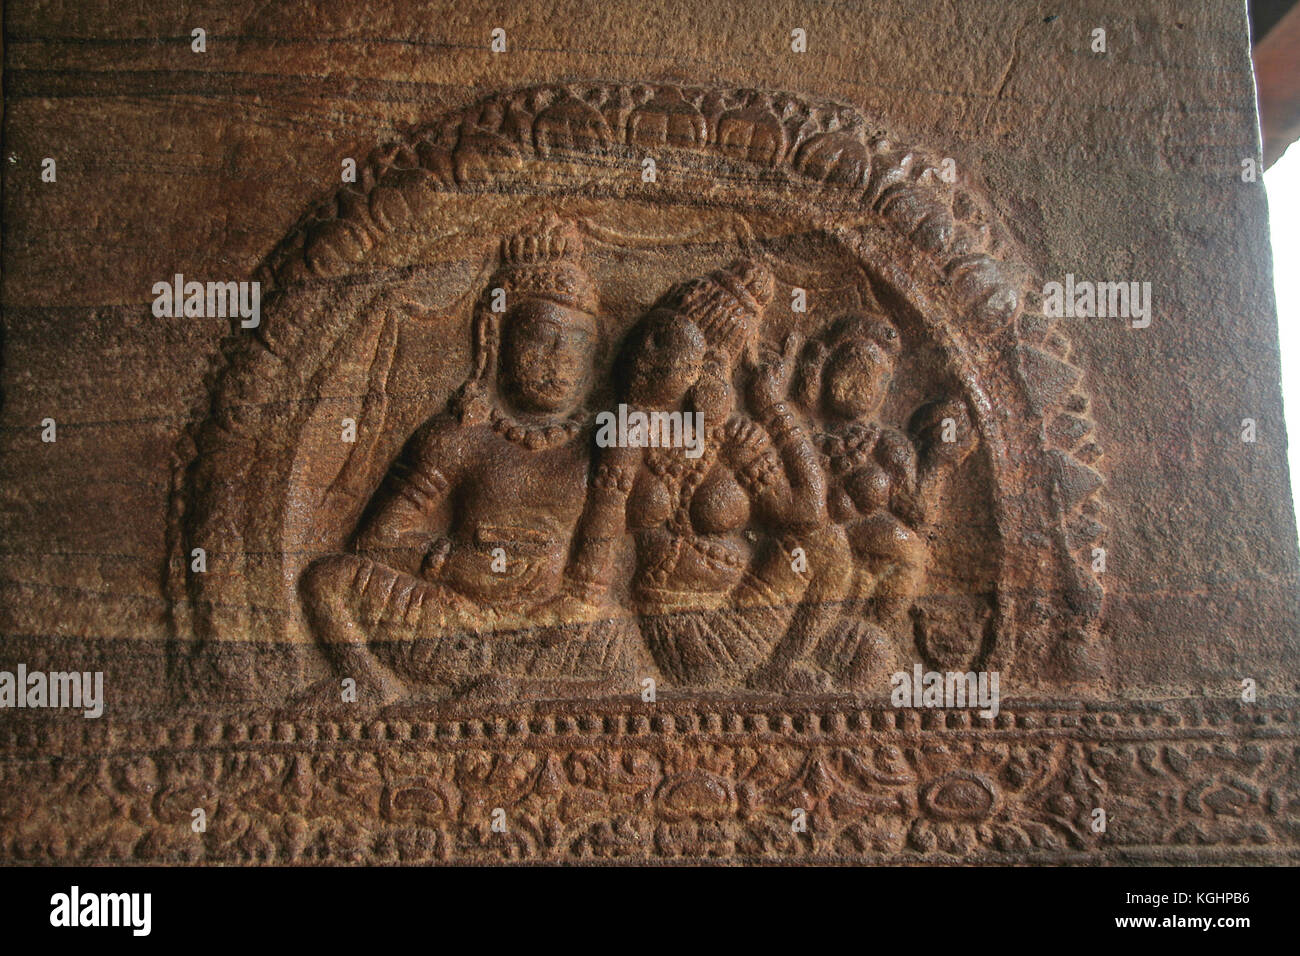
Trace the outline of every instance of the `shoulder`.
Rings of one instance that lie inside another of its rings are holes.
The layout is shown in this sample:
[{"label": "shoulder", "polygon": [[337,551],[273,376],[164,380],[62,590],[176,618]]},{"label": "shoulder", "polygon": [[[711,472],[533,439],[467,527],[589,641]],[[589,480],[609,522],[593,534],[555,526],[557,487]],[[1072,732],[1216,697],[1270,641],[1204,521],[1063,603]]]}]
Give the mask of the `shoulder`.
[{"label": "shoulder", "polygon": [[475,433],[482,430],[481,426],[463,424],[454,416],[444,412],[432,416],[417,428],[406,444],[403,455],[406,460],[415,463],[436,465],[444,469],[463,458],[467,443],[474,441]]}]

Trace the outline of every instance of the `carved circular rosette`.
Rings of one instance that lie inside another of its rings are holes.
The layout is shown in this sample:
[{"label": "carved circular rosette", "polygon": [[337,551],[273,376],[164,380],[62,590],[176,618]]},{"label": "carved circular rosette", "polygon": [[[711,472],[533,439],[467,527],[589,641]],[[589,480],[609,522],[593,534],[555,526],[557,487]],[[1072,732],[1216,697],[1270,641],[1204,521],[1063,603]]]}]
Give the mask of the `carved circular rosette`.
[{"label": "carved circular rosette", "polygon": [[[939,156],[900,141],[851,107],[789,93],[656,84],[592,82],[544,85],[488,96],[374,151],[356,179],[304,216],[259,270],[265,301],[260,329],[232,333],[213,379],[211,408],[180,449],[173,501],[171,594],[178,645],[189,649],[284,637],[298,612],[293,583],[303,561],[285,542],[287,515],[302,506],[303,428],[341,350],[368,341],[378,363],[396,334],[384,296],[383,269],[413,236],[465,225],[464,203],[517,206],[519,220],[543,210],[577,211],[611,200],[658,207],[731,208],[825,236],[913,316],[965,394],[992,479],[989,506],[997,532],[991,638],[972,662],[988,669],[1016,667],[1015,688],[1065,688],[1100,677],[1106,665],[1097,640],[1104,595],[1090,564],[1102,534],[1100,450],[1069,342],[1039,308],[1033,278],[979,186],[967,175],[949,177]],[[206,574],[190,574],[185,556],[196,546],[218,556]],[[642,160],[652,152],[661,171],[655,182],[642,181]],[[222,679],[240,680],[232,664]]]},{"label": "carved circular rosette", "polygon": [[[539,705],[527,717],[489,710],[465,715],[452,708],[407,717],[325,720],[273,713],[49,723],[17,718],[1,735],[0,860],[88,865],[112,863],[437,863],[722,860],[735,862],[1055,864],[1296,863],[1299,841],[1295,702],[1260,709],[1235,702],[1186,702],[1093,708],[1037,706],[1005,711],[995,721],[876,708],[731,707],[686,701],[653,707],[634,703],[586,711],[571,704]],[[204,809],[209,825],[200,836],[189,827],[194,809]],[[509,831],[493,830],[491,813],[509,807]],[[1097,828],[1097,808],[1106,809],[1108,826]],[[63,812],[40,812],[53,799]]]}]

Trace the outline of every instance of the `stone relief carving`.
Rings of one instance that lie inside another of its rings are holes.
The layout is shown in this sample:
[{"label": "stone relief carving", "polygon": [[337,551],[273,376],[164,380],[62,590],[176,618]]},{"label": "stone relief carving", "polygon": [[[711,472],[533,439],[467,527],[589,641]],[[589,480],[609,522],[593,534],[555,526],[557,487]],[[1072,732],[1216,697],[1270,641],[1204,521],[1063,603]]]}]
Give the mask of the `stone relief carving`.
[{"label": "stone relief carving", "polygon": [[[446,409],[417,429],[362,518],[348,552],[319,559],[304,572],[301,589],[314,633],[335,654],[342,674],[360,675],[385,702],[402,697],[407,683],[504,690],[510,676],[605,679],[608,692],[632,687],[625,662],[629,626],[602,613],[621,543],[635,542],[630,607],[659,670],[676,686],[752,686],[824,691],[837,676],[845,687],[882,686],[899,662],[892,643],[910,637],[909,612],[926,573],[925,515],[938,506],[945,478],[974,448],[975,436],[963,401],[936,401],[916,411],[906,435],[877,421],[902,343],[889,319],[854,313],[837,320],[801,352],[795,333],[775,352],[760,356],[763,312],[772,302],[775,279],[766,267],[747,259],[673,287],[629,330],[613,364],[620,418],[644,423],[625,444],[602,442],[585,406],[599,330],[598,307],[576,225],[551,216],[502,241],[501,262],[475,307],[473,371]],[[696,443],[673,442],[672,423],[702,423]],[[799,399],[790,395],[797,365]]]},{"label": "stone relief carving", "polygon": [[[633,694],[646,674],[673,688],[775,693],[886,692],[889,673],[915,659],[936,667],[1016,667],[1021,688],[1064,689],[1102,673],[1101,587],[1089,570],[1090,549],[1103,535],[1098,448],[1068,344],[1041,313],[1014,247],[974,184],[944,181],[935,157],[898,142],[848,108],[787,94],[649,85],[543,86],[490,97],[374,154],[360,181],[306,218],[263,269],[271,293],[258,336],[232,337],[209,417],[183,452],[173,516],[177,686],[287,699],[320,676],[320,653],[383,702],[418,696],[554,697]],[[410,361],[398,344],[412,327],[436,326],[441,345],[467,325],[469,372],[448,402],[403,425],[391,388]],[[682,447],[598,447],[595,415],[616,408],[704,417],[698,458]],[[250,664],[250,640],[300,651],[297,679]],[[209,574],[190,574],[178,557],[197,546],[216,556]],[[347,410],[358,424],[355,445],[324,437]],[[636,175],[648,151],[659,157],[656,182]],[[792,290],[813,295],[811,312],[792,311]],[[346,393],[353,404],[326,408],[328,394]]]},{"label": "stone relief carving", "polygon": [[[9,725],[1,768],[5,859],[254,862],[724,859],[733,861],[998,862],[1288,861],[1296,853],[1294,713],[1285,707],[1080,703],[1107,675],[1102,592],[1089,561],[1104,534],[1103,461],[1070,345],[1041,310],[1021,256],[973,177],[943,178],[939,159],[844,106],[785,93],[650,84],[546,85],[489,96],[375,152],[351,185],[305,216],[263,266],[263,325],[231,335],[210,381],[212,404],[179,448],[170,516],[173,692],[186,711],[171,720]],[[888,674],[915,664],[938,669],[1001,669],[1016,700],[990,720],[969,711],[916,712],[887,705]],[[690,443],[600,441],[602,411],[628,421],[703,425]],[[355,709],[322,714],[344,675],[359,681]],[[197,840],[187,825],[196,806],[212,821]],[[1089,827],[1096,806],[1113,813],[1104,834]],[[185,559],[195,547],[209,555],[201,575]],[[639,697],[645,677],[661,685],[657,702]],[[807,831],[791,830],[791,807],[807,812]],[[511,820],[505,833],[489,825],[496,807]],[[55,797],[60,814],[30,812]]]},{"label": "stone relief carving", "polygon": [[[1295,863],[1299,827],[1293,708],[1258,709],[1222,705],[1005,711],[996,722],[971,721],[970,714],[681,706],[542,711],[512,716],[490,712],[460,717],[325,721],[274,717],[177,719],[161,732],[155,721],[116,726],[110,736],[120,755],[105,759],[110,737],[101,727],[56,728],[47,737],[63,759],[21,758],[0,762],[0,783],[15,797],[0,809],[0,855],[12,860],[255,863],[593,861],[696,860],[893,863]],[[211,824],[196,838],[189,826],[193,807],[204,808]],[[1100,834],[1089,825],[1095,806],[1107,807],[1112,824]],[[490,812],[499,806],[510,820],[507,832],[493,831]],[[807,810],[808,830],[792,832],[791,807]],[[55,800],[59,814],[35,811]]]},{"label": "stone relief carving", "polygon": [[[553,220],[503,241],[502,261],[475,308],[473,370],[445,410],[422,425],[411,438],[353,534],[353,552],[322,558],[306,570],[301,587],[316,636],[336,653],[342,673],[354,674],[387,701],[402,696],[402,680],[455,686],[486,681],[501,685],[512,676],[604,676],[617,666],[622,628],[615,622],[528,634],[531,617],[560,596],[566,560],[583,506],[591,463],[592,432],[584,401],[593,378],[593,355],[600,333],[595,291],[582,266],[582,241],[572,225]],[[493,312],[493,297],[509,307]]]}]

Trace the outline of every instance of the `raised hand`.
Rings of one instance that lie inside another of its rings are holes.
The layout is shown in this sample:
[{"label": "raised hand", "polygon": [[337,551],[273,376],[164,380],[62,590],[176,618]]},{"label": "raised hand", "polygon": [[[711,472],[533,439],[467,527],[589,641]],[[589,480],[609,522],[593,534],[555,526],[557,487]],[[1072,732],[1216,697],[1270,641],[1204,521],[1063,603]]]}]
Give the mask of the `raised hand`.
[{"label": "raised hand", "polygon": [[750,364],[751,377],[746,392],[751,414],[760,419],[765,419],[777,404],[786,398],[803,340],[797,332],[792,332],[785,337],[780,353],[770,349],[763,349],[755,361]]}]

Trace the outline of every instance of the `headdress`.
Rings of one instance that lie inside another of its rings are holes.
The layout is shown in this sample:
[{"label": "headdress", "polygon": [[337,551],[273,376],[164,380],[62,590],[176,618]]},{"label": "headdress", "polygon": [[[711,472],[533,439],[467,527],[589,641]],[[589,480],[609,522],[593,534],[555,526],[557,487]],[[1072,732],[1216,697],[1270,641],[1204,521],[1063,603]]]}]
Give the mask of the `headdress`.
[{"label": "headdress", "polygon": [[575,224],[552,213],[521,231],[502,240],[500,249],[501,263],[489,284],[490,288],[505,289],[508,304],[522,298],[539,297],[594,316],[598,310],[598,302],[593,282],[582,265],[583,247],[581,236]]},{"label": "headdress", "polygon": [[801,356],[793,392],[797,399],[807,408],[816,408],[822,386],[822,377],[828,356],[845,343],[854,341],[865,342],[876,349],[878,359],[893,364],[901,352],[901,337],[896,327],[882,315],[854,312],[841,316],[817,337],[806,344]]},{"label": "headdress", "polygon": [[500,347],[502,313],[494,311],[499,289],[505,293],[505,314],[509,314],[521,301],[535,299],[550,301],[584,315],[583,324],[594,328],[599,305],[594,283],[582,264],[583,246],[580,233],[573,222],[550,213],[501,241],[500,263],[488,283],[474,311],[473,371],[452,401],[452,409],[462,419],[486,419],[495,400],[490,394]]},{"label": "headdress", "polygon": [[723,352],[731,362],[735,361],[758,335],[763,311],[773,298],[775,282],[771,272],[761,264],[748,259],[741,259],[727,267],[678,285],[661,300],[660,308],[668,308],[690,319],[701,329],[711,348]]},{"label": "headdress", "polygon": [[831,326],[824,339],[827,346],[832,350],[849,340],[858,340],[875,344],[883,353],[886,358],[892,360],[897,358],[901,350],[901,338],[895,326],[887,319],[882,316],[863,313],[851,313],[841,317]]}]

